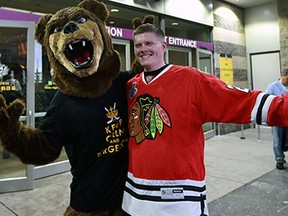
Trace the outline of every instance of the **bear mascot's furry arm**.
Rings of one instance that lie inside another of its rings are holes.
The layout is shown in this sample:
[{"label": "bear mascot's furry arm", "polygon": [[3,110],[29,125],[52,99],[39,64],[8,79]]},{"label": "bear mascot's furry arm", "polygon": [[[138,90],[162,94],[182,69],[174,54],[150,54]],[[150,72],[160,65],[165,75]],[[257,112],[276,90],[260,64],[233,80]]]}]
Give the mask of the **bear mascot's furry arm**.
[{"label": "bear mascot's furry arm", "polygon": [[19,117],[23,112],[25,106],[20,100],[16,100],[7,106],[3,97],[0,96],[0,141],[2,146],[19,157],[26,164],[42,165],[53,161],[58,158],[64,146],[71,165],[71,173],[73,177],[71,185],[70,204],[64,215],[122,215],[121,206],[124,185],[127,173],[128,160],[127,139],[127,125],[126,82],[134,75],[128,72],[120,72],[120,60],[118,54],[113,48],[111,39],[106,29],[106,20],[109,14],[106,5],[96,0],[83,0],[77,6],[62,9],[53,14],[43,16],[37,24],[35,38],[46,50],[51,67],[54,71],[53,78],[59,89],[56,93],[45,116],[37,129],[29,127],[19,121]]}]

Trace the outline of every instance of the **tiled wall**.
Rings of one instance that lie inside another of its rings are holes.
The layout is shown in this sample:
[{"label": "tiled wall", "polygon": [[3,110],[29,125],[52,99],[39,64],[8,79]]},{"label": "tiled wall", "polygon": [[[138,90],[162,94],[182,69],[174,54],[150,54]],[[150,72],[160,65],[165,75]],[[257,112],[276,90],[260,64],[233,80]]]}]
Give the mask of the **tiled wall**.
[{"label": "tiled wall", "polygon": [[288,68],[288,1],[286,0],[278,0],[278,8],[279,22],[280,40],[280,47],[281,65],[282,69]]},{"label": "tiled wall", "polygon": [[[220,61],[219,57],[220,53],[226,54],[230,54],[232,56],[234,77],[234,85],[242,87],[247,87],[247,58],[245,42],[244,21],[244,10],[228,5],[214,1],[214,19],[213,40],[215,52],[214,51],[215,63],[215,68],[216,76],[220,77]],[[227,13],[223,13],[224,11],[220,8],[226,8]],[[233,14],[226,14],[230,12]]]},{"label": "tiled wall", "polygon": [[[213,39],[214,47],[215,73],[217,77],[220,77],[220,54],[230,54],[232,57],[234,77],[234,85],[241,87],[248,87],[247,66],[247,57],[245,41],[244,22],[244,12],[242,9],[219,2],[214,1],[214,20]],[[220,134],[224,134],[230,132],[237,131],[241,129],[241,125],[237,124],[219,124],[218,126],[220,129]],[[245,128],[250,125],[244,125]]]}]

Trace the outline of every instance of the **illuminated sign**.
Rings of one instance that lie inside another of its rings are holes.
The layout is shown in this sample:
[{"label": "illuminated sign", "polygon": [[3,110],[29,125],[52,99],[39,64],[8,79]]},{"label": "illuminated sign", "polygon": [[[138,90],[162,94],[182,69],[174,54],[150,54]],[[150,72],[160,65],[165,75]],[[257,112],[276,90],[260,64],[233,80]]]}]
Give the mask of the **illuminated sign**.
[{"label": "illuminated sign", "polygon": [[115,27],[106,26],[107,30],[111,37],[115,38],[119,38],[132,40],[133,38],[133,31],[129,29],[128,29],[121,28]]},{"label": "illuminated sign", "polygon": [[48,82],[44,87],[45,90],[57,90],[58,89],[58,85],[57,87],[56,85],[53,81],[49,80]]},{"label": "illuminated sign", "polygon": [[172,45],[184,47],[195,48],[197,48],[197,41],[188,39],[185,39],[173,37],[166,36],[168,37],[165,38],[168,45]]},{"label": "illuminated sign", "polygon": [[[176,46],[191,48],[200,48],[212,51],[214,50],[214,45],[211,43],[193,40],[191,39],[180,38],[168,36],[165,37],[167,45]],[[124,39],[133,40],[133,30],[129,29],[114,27],[108,26],[106,27],[108,32],[112,38],[117,38]]]},{"label": "illuminated sign", "polygon": [[3,82],[0,82],[0,92],[7,91],[16,91],[16,86],[10,86],[9,82],[5,82],[7,81]]}]

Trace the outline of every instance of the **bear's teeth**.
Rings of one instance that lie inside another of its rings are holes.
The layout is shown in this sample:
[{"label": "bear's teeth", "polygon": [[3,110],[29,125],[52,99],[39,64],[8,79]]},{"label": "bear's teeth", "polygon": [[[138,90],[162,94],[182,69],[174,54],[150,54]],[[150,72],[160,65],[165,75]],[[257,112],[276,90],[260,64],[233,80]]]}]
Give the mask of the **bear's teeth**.
[{"label": "bear's teeth", "polygon": [[70,46],[68,46],[70,50],[73,50],[73,48],[71,44],[68,45]]}]

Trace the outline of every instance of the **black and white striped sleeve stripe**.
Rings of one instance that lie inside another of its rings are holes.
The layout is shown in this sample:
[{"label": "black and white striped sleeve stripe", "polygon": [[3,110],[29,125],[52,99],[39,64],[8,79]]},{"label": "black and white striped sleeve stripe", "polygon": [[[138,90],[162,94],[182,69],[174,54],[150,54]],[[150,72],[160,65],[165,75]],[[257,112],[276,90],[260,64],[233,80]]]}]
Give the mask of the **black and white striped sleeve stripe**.
[{"label": "black and white striped sleeve stripe", "polygon": [[271,103],[275,96],[263,93],[260,93],[257,97],[255,104],[252,111],[251,118],[251,123],[255,123],[261,125],[267,125],[268,115],[268,111],[270,107]]}]

